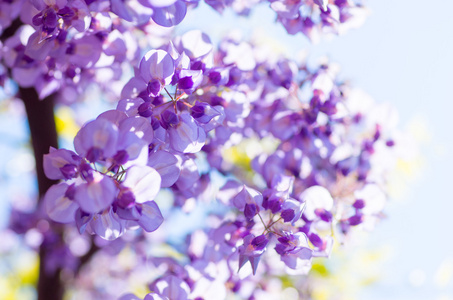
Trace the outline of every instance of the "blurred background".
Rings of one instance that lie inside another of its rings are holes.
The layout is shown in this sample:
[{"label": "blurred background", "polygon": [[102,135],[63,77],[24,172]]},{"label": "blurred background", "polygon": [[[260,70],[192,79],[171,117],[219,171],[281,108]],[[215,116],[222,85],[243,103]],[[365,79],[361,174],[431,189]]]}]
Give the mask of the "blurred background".
[{"label": "blurred background", "polygon": [[[202,29],[216,41],[223,34],[235,28],[245,36],[257,35],[272,42],[276,47],[292,56],[306,55],[309,61],[315,63],[323,57],[341,66],[341,77],[368,94],[378,103],[390,102],[399,113],[399,127],[416,141],[417,146],[409,150],[410,163],[402,164],[394,177],[391,198],[385,210],[387,216],[371,234],[361,236],[357,242],[361,247],[338,247],[329,261],[314,267],[314,298],[319,299],[334,299],[334,295],[345,295],[343,299],[387,300],[422,299],[453,300],[453,242],[451,231],[453,223],[453,198],[450,190],[453,168],[453,141],[451,124],[453,73],[453,1],[441,0],[429,1],[415,0],[411,1],[369,0],[364,3],[369,9],[369,15],[362,27],[349,31],[345,35],[322,40],[312,45],[303,35],[289,36],[281,25],[273,23],[275,15],[265,4],[257,7],[248,19],[235,16],[229,9],[222,18],[204,4],[190,13],[176,31],[180,33],[196,28]],[[4,227],[8,219],[8,206],[13,202],[15,206],[26,209],[27,205],[32,205],[28,197],[34,193],[34,179],[31,175],[34,162],[28,143],[27,125],[22,118],[23,113],[20,103],[0,101],[0,228]],[[62,109],[58,112],[61,120],[56,119],[61,133],[71,136],[78,127],[69,121],[74,118],[68,110]],[[25,256],[18,268],[24,268],[21,279],[24,283],[33,281],[33,270],[37,265],[36,258]],[[84,119],[94,118],[103,105],[99,104],[99,108],[84,112]],[[0,291],[11,285],[10,279],[0,276]],[[4,236],[0,251],[7,246],[8,239]],[[4,274],[6,265],[0,263],[0,272]],[[24,290],[23,294],[26,300],[31,291]]]}]

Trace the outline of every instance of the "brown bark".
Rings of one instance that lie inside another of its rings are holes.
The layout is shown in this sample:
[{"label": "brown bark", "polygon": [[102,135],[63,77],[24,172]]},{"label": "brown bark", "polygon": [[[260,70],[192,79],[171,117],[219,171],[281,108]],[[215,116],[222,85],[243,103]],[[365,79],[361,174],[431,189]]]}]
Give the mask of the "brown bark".
[{"label": "brown bark", "polygon": [[[54,100],[52,95],[42,100],[40,100],[36,91],[34,88],[19,88],[19,95],[23,102],[26,110],[30,132],[31,142],[33,148],[36,164],[36,172],[38,184],[39,196],[40,200],[49,188],[58,181],[48,179],[45,175],[43,168],[43,155],[48,153],[50,146],[58,148],[56,128],[54,118]],[[61,268],[51,272],[46,272],[45,267],[46,262],[50,257],[49,249],[45,242],[41,246],[39,250],[40,263],[38,284],[37,287],[38,300],[62,300],[64,292],[64,285],[60,278]],[[57,228],[53,227],[49,230],[60,229],[57,224],[52,224],[57,226]]]}]

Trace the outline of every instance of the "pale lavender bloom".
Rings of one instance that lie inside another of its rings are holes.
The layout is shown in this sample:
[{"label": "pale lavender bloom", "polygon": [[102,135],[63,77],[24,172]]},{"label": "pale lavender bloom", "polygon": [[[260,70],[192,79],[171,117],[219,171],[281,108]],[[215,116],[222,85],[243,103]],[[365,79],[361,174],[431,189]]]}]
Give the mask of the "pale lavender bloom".
[{"label": "pale lavender bloom", "polygon": [[[280,17],[279,16],[277,20],[282,23],[288,33],[289,34],[294,35],[300,32],[304,32],[305,35],[307,30],[307,26],[304,26],[304,23],[308,23],[310,30],[314,25],[313,23],[309,18],[305,19],[299,15],[298,14],[297,18],[291,18],[291,19]],[[306,35],[310,38],[311,38],[311,35]]]},{"label": "pale lavender bloom", "polygon": [[43,33],[39,31],[35,31],[29,38],[25,50],[25,54],[30,57],[38,61],[43,61],[49,54],[53,50],[54,46],[54,39],[49,39],[43,38]]},{"label": "pale lavender bloom", "polygon": [[167,7],[175,3],[178,0],[139,0],[140,3],[145,6],[152,8],[163,7]]},{"label": "pale lavender bloom", "polygon": [[232,198],[242,191],[244,186],[237,181],[229,179],[223,186],[216,195],[218,200],[225,204],[229,203],[231,198]]},{"label": "pale lavender bloom", "polygon": [[169,298],[164,296],[158,295],[154,293],[151,293],[147,294],[143,300],[172,300]]},{"label": "pale lavender bloom", "polygon": [[212,7],[215,10],[219,13],[223,13],[224,9],[225,9],[226,5],[224,0],[205,0],[205,3]]},{"label": "pale lavender bloom", "polygon": [[116,152],[116,147],[118,140],[118,129],[114,124],[103,118],[99,118],[84,125],[77,134],[74,140],[74,145],[75,149],[79,155],[86,157],[89,161],[93,162],[103,158],[112,157]]},{"label": "pale lavender bloom", "polygon": [[139,75],[142,80],[147,84],[147,88],[150,95],[154,96],[158,96],[164,86],[170,84],[172,77],[174,73],[174,63],[173,59],[166,51],[162,50],[152,50],[147,52],[140,62],[139,69]]},{"label": "pale lavender bloom", "polygon": [[306,189],[299,197],[302,201],[306,203],[305,211],[304,212],[304,216],[309,220],[313,220],[317,218],[316,213],[315,213],[317,209],[321,209],[329,211],[333,208],[334,201],[329,191],[325,188],[321,186],[313,186]]},{"label": "pale lavender bloom", "polygon": [[50,6],[55,5],[62,8],[63,7],[67,4],[67,0],[32,0],[30,1],[36,9],[41,10],[45,9],[47,7],[45,6]]},{"label": "pale lavender bloom", "polygon": [[329,1],[327,0],[314,0],[315,3],[321,7],[323,11],[327,11],[327,6],[329,3]]},{"label": "pale lavender bloom", "polygon": [[74,195],[70,193],[74,193],[70,189],[74,191],[72,187],[65,183],[61,183],[57,185],[54,185],[46,192],[44,200],[47,213],[51,219],[57,222],[64,223],[70,223],[75,221],[75,213],[79,207],[77,203],[71,199]]},{"label": "pale lavender bloom", "polygon": [[[116,147],[115,145],[116,154],[111,157],[113,159],[113,163],[117,165],[122,165],[126,168],[134,164],[142,165],[146,165],[148,153],[148,144],[152,142],[153,138],[153,131],[151,125],[147,119],[140,117],[128,117],[124,112],[116,110],[110,110],[99,115],[97,119],[107,120],[115,125],[119,130],[117,142]],[[103,157],[106,159],[110,157]]]},{"label": "pale lavender bloom", "polygon": [[261,193],[252,188],[248,187],[244,184],[242,189],[237,195],[233,197],[232,202],[237,209],[242,210],[245,208],[246,204],[254,204],[258,206],[259,207],[261,207],[263,202],[263,197]]},{"label": "pale lavender bloom", "polygon": [[149,144],[153,141],[154,137],[154,132],[151,126],[151,124],[147,119],[142,117],[137,116],[135,117],[130,117],[121,121],[119,125],[120,135],[127,132],[131,132],[140,139]]},{"label": "pale lavender bloom", "polygon": [[194,160],[186,157],[182,157],[183,161],[181,165],[181,171],[178,179],[175,183],[179,190],[184,191],[188,189],[194,185],[200,178],[197,165],[195,164]]},{"label": "pale lavender bloom", "polygon": [[187,300],[190,292],[190,289],[186,282],[179,278],[173,275],[168,275],[153,283],[151,289],[155,291],[159,296],[167,297],[173,300]]},{"label": "pale lavender bloom", "polygon": [[0,4],[0,11],[3,13],[0,13],[0,34],[7,28],[11,25],[12,21],[18,17],[23,7],[25,1],[23,0],[14,1],[1,1]]},{"label": "pale lavender bloom", "polygon": [[153,293],[148,293],[143,299],[133,294],[126,294],[117,299],[119,300],[172,300],[167,297],[163,296]]},{"label": "pale lavender bloom", "polygon": [[212,112],[211,110],[207,113],[211,113],[216,115],[207,123],[200,122],[200,126],[204,129],[206,133],[214,129],[222,127],[224,123],[226,115],[223,107],[219,105],[217,105],[212,107]]},{"label": "pale lavender bloom", "polygon": [[74,0],[70,2],[71,6],[70,8],[66,6],[61,9],[57,12],[62,18],[66,23],[70,23],[77,31],[82,32],[88,29],[91,22],[91,14],[89,9],[84,1],[80,0]]},{"label": "pale lavender bloom", "polygon": [[33,86],[40,80],[43,73],[43,66],[39,65],[31,65],[33,66],[23,67],[18,67],[13,69],[12,72],[12,76],[15,82],[16,82],[22,87],[31,87]]},{"label": "pale lavender bloom", "polygon": [[[126,83],[121,92],[121,98],[125,99],[130,97],[132,98],[136,98],[142,91],[146,91],[148,86],[146,81],[140,77],[133,77]],[[130,107],[126,104],[130,103],[129,102],[126,103],[118,104],[118,109],[125,111],[128,111],[125,109]],[[123,109],[124,105],[126,107]]]},{"label": "pale lavender bloom", "polygon": [[294,199],[288,199],[283,202],[281,210],[281,215],[283,219],[286,222],[290,222],[294,227],[294,223],[298,221],[301,217],[303,211],[305,207],[305,203],[302,203]]},{"label": "pale lavender bloom", "polygon": [[284,164],[283,163],[284,155],[283,151],[277,151],[271,155],[261,162],[263,162],[262,166],[257,160],[257,167],[260,168],[261,166],[261,173],[266,181],[270,184],[272,180],[276,174],[284,174],[285,172]]},{"label": "pale lavender bloom", "polygon": [[179,116],[179,122],[176,126],[172,126],[167,130],[169,134],[170,140],[170,145],[175,151],[185,153],[194,153],[199,152],[204,145],[206,138],[206,134],[205,132],[188,112],[182,112]]},{"label": "pale lavender bloom", "polygon": [[112,123],[118,127],[121,121],[125,120],[128,116],[123,111],[119,110],[109,110],[100,114],[96,119],[103,119],[107,120]]},{"label": "pale lavender bloom", "polygon": [[89,68],[94,66],[99,59],[101,55],[102,51],[102,42],[97,36],[93,35],[85,35],[78,39],[74,39],[70,45],[67,51],[68,57],[69,62],[79,67],[84,68]]},{"label": "pale lavender bloom", "polygon": [[179,24],[183,20],[185,16],[187,11],[187,7],[184,1],[178,0],[172,4],[168,6],[162,7],[154,7],[152,17],[153,21],[162,26],[167,27],[171,27]]},{"label": "pale lavender bloom", "polygon": [[160,189],[161,183],[161,178],[158,172],[154,169],[148,166],[131,166],[126,172],[126,176],[125,180],[120,184],[123,186],[129,188],[132,192],[137,203],[143,203],[150,200],[153,200],[156,196]]},{"label": "pale lavender bloom", "polygon": [[[124,112],[130,117],[130,116],[134,116],[139,115],[139,108],[145,101],[141,98],[137,98],[127,99],[126,100],[127,96],[123,97],[123,93],[122,96],[123,99],[119,101],[117,105],[116,110]],[[135,93],[131,90],[125,90],[124,87],[122,92],[123,92],[128,95]],[[143,88],[146,89],[146,86],[143,82]]]},{"label": "pale lavender bloom", "polygon": [[43,167],[45,175],[50,179],[55,179],[53,180],[62,179],[67,179],[75,178],[78,172],[78,167],[82,159],[75,153],[69,150],[63,149],[56,149],[50,146],[49,154],[44,155]]},{"label": "pale lavender bloom", "polygon": [[148,232],[152,232],[159,228],[163,221],[164,220],[162,215],[157,204],[153,201],[149,201],[144,203],[140,207],[140,216],[137,222],[144,230]]},{"label": "pale lavender bloom", "polygon": [[235,67],[242,71],[252,71],[256,66],[255,58],[254,55],[253,50],[250,44],[245,42],[237,43],[234,41],[223,41],[221,46],[225,51],[225,56],[222,61],[227,65],[234,64]]},{"label": "pale lavender bloom", "polygon": [[113,202],[117,192],[116,186],[111,178],[102,174],[97,172],[93,172],[93,177],[92,181],[77,186],[75,192],[74,199],[80,206],[82,210],[88,213],[96,213],[101,211],[109,207]]},{"label": "pale lavender bloom", "polygon": [[136,17],[136,12],[129,5],[128,6],[126,1],[120,0],[110,0],[111,4],[111,11],[118,16],[123,19],[129,22],[133,22]]},{"label": "pale lavender bloom", "polygon": [[288,233],[284,237],[280,237],[278,240],[279,242],[275,248],[276,252],[281,255],[281,259],[285,264],[287,266],[292,269],[297,269],[305,267],[311,259],[313,255],[313,251],[309,247],[308,241],[306,236],[303,232],[299,232],[294,234]]},{"label": "pale lavender bloom", "polygon": [[213,46],[210,40],[209,36],[199,30],[193,30],[184,34],[174,45],[179,49],[181,53],[184,52],[192,59],[195,59],[207,56],[213,50]]},{"label": "pale lavender bloom", "polygon": [[303,3],[302,1],[280,0],[271,3],[270,6],[278,15],[279,16],[286,19],[294,19],[298,17],[299,15],[299,10]]},{"label": "pale lavender bloom", "polygon": [[230,67],[221,67],[223,68],[216,67],[218,68],[213,68],[208,71],[208,77],[211,83],[218,86],[222,86],[227,84],[229,80],[229,75]]},{"label": "pale lavender bloom", "polygon": [[117,299],[119,300],[143,300],[143,299],[136,296],[137,295],[131,294],[130,293],[128,294],[122,295],[122,296]]},{"label": "pale lavender bloom", "polygon": [[203,129],[207,132],[213,129],[221,124],[225,118],[224,108],[220,105],[212,106],[207,103],[203,102],[197,102],[191,109],[191,116],[198,122],[199,122]]},{"label": "pale lavender bloom", "polygon": [[159,150],[150,154],[148,161],[148,165],[156,170],[160,175],[162,180],[161,187],[169,187],[175,183],[178,179],[181,171],[181,165],[177,157],[170,153],[162,150]]},{"label": "pale lavender bloom", "polygon": [[90,223],[90,227],[92,231],[101,237],[106,240],[114,240],[123,234],[125,230],[124,223],[113,211],[111,207],[100,213],[94,215]]},{"label": "pale lavender bloom", "polygon": [[331,254],[334,242],[334,241],[333,237],[329,236],[328,236],[324,238],[324,239],[321,246],[313,251],[313,257],[323,257],[328,258],[330,255]]},{"label": "pale lavender bloom", "polygon": [[133,22],[138,25],[145,24],[149,21],[151,15],[152,15],[153,11],[152,9],[143,5],[140,1],[122,0],[110,0],[111,4],[111,11],[117,15],[121,18],[129,22]]},{"label": "pale lavender bloom", "polygon": [[147,162],[148,156],[148,143],[142,139],[139,138],[134,134],[130,132],[123,132],[119,137],[116,154],[111,158],[113,165],[114,163],[117,167],[121,166],[126,169],[134,165],[145,166]]},{"label": "pale lavender bloom", "polygon": [[299,132],[302,125],[302,121],[301,117],[298,113],[291,111],[280,111],[274,115],[272,122],[271,130],[270,130],[273,135],[278,138],[284,141],[289,139]]},{"label": "pale lavender bloom", "polygon": [[294,176],[289,176],[279,173],[278,173],[274,175],[274,176],[271,183],[271,187],[277,192],[282,195],[286,195],[285,196],[286,199],[292,191],[294,182]]},{"label": "pale lavender bloom", "polygon": [[252,267],[253,273],[255,275],[258,265],[262,255],[266,251],[266,247],[269,241],[264,234],[256,237],[252,234],[248,234],[244,239],[244,243],[238,248],[239,256],[239,269],[241,269],[244,264],[249,260]]},{"label": "pale lavender bloom", "polygon": [[75,215],[75,219],[76,225],[78,229],[80,234],[84,233],[89,224],[89,222],[93,219],[93,215],[83,211],[79,208],[76,212]]},{"label": "pale lavender bloom", "polygon": [[242,128],[244,125],[244,118],[250,115],[251,108],[250,101],[244,93],[232,90],[234,91],[222,92],[222,98],[226,101],[222,105],[225,110],[225,119],[228,123],[229,127],[237,127]]},{"label": "pale lavender bloom", "polygon": [[179,72],[178,88],[184,91],[185,93],[190,94],[194,92],[202,82],[203,78],[203,74],[202,70],[190,70],[184,69]]}]

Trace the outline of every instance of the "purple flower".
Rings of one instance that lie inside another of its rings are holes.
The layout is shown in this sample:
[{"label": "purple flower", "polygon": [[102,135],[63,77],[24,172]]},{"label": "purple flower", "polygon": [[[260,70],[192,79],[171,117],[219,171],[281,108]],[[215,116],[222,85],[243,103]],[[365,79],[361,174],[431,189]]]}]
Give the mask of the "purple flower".
[{"label": "purple flower", "polygon": [[323,242],[321,238],[316,234],[314,233],[310,233],[308,236],[309,239],[312,244],[317,248],[322,248],[323,244]]},{"label": "purple flower", "polygon": [[256,237],[252,234],[250,234],[244,237],[244,241],[243,245],[238,248],[239,256],[239,269],[241,269],[244,264],[249,260],[253,271],[253,275],[255,275],[261,256],[265,252],[265,248],[269,241],[268,240],[265,235],[261,235]]},{"label": "purple flower", "polygon": [[198,87],[201,83],[203,79],[203,72],[200,70],[186,70],[184,69],[179,72],[178,88],[189,94],[193,93]]},{"label": "purple flower", "polygon": [[255,215],[259,212],[259,207],[255,204],[246,204],[244,210],[244,214],[247,220],[252,220]]},{"label": "purple flower", "polygon": [[261,193],[253,189],[248,187],[244,184],[243,187],[241,191],[236,195],[232,198],[232,202],[236,208],[240,210],[244,210],[246,205],[247,204],[251,204],[255,205],[259,212],[259,207],[262,206],[263,201],[263,197]]},{"label": "purple flower", "polygon": [[360,214],[356,214],[350,217],[349,217],[348,221],[349,225],[354,226],[356,226],[362,223],[363,221],[363,215],[359,213]]},{"label": "purple flower", "polygon": [[199,58],[204,57],[212,52],[213,46],[210,40],[209,36],[199,30],[193,30],[184,34],[179,40],[180,44],[180,53],[185,52],[191,59],[195,59]]},{"label": "purple flower", "polygon": [[298,221],[301,217],[303,211],[305,207],[305,204],[293,199],[287,199],[282,205],[282,210],[281,215],[285,222],[290,222],[294,227],[294,223]]},{"label": "purple flower", "polygon": [[163,187],[169,187],[175,183],[178,179],[181,171],[180,163],[177,157],[166,151],[160,150],[153,153],[149,156],[148,165],[156,170],[160,175],[162,180],[161,185]]},{"label": "purple flower", "polygon": [[78,39],[73,39],[72,49],[69,53],[69,61],[76,66],[83,68],[89,68],[94,66],[99,59],[102,52],[102,43],[99,38],[93,35],[85,35]]},{"label": "purple flower", "polygon": [[[148,93],[156,98],[164,86],[170,84],[172,77],[174,73],[174,63],[173,59],[166,51],[162,50],[152,50],[147,52],[140,62],[139,69],[139,74],[141,78],[145,81],[150,89]],[[157,88],[152,85],[158,84]]]},{"label": "purple flower", "polygon": [[304,216],[309,220],[314,220],[316,217],[316,212],[315,214],[316,209],[323,209],[329,211],[332,209],[334,203],[333,199],[328,190],[323,187],[319,186],[312,186],[304,191],[299,198],[306,203],[305,211],[304,212]]},{"label": "purple flower", "polygon": [[175,126],[170,127],[168,131],[170,138],[170,146],[176,151],[183,153],[194,153],[199,152],[204,145],[206,138],[206,134],[205,132],[188,112],[182,112],[179,117],[179,123]]},{"label": "purple flower", "polygon": [[155,7],[153,11],[152,19],[159,25],[166,27],[171,27],[179,24],[183,20],[185,16],[187,11],[187,7],[184,1],[178,0],[172,4],[168,6],[162,7]]},{"label": "purple flower", "polygon": [[218,106],[212,106],[207,103],[203,102],[197,102],[191,109],[191,116],[200,123],[206,124],[208,123],[214,118],[221,115],[224,115],[223,108],[224,107]]},{"label": "purple flower", "polygon": [[271,3],[270,7],[277,13],[279,17],[286,19],[295,19],[297,18],[299,14],[299,10],[303,3],[302,1],[285,1],[279,0]]},{"label": "purple flower", "polygon": [[101,159],[113,156],[116,152],[116,146],[118,139],[118,128],[113,124],[105,119],[100,118],[85,124],[77,134],[74,140],[74,146],[77,153],[83,157],[86,157],[89,161],[94,162]]},{"label": "purple flower", "polygon": [[119,217],[113,212],[112,207],[102,212],[94,215],[90,223],[90,226],[94,233],[95,233],[101,237],[106,240],[115,240],[124,233],[125,229],[124,225],[124,221],[121,221]]},{"label": "purple flower", "polygon": [[[133,1],[127,0],[126,1],[122,0],[110,0],[111,4],[111,11],[121,18],[129,22],[133,22],[137,24],[146,24],[149,20],[149,19],[152,14],[152,9],[145,6],[140,2]],[[96,1],[94,0],[88,0],[91,1]]]},{"label": "purple flower", "polygon": [[89,213],[96,213],[101,211],[109,207],[113,202],[117,192],[115,185],[112,179],[109,177],[97,172],[93,172],[93,181],[79,185],[76,188],[74,199],[79,205],[82,210]]},{"label": "purple flower", "polygon": [[64,223],[70,223],[75,221],[75,213],[79,206],[74,200],[74,196],[72,191],[74,188],[65,183],[61,183],[50,187],[45,196],[44,200],[47,213],[51,219],[57,222]]},{"label": "purple flower", "polygon": [[160,189],[161,182],[161,178],[158,172],[154,169],[148,166],[133,166],[127,170],[125,180],[121,184],[121,185],[130,189],[134,196],[135,201],[138,203],[143,203],[147,201],[153,200],[156,196]]},{"label": "purple flower", "polygon": [[365,207],[365,203],[362,199],[358,199],[353,203],[353,207],[357,209],[361,209]]},{"label": "purple flower", "polygon": [[49,154],[44,155],[44,159],[43,166],[45,174],[49,179],[55,179],[53,180],[61,179],[65,179],[67,180],[76,177],[78,171],[77,169],[82,159],[75,153],[71,151],[64,149],[56,149],[52,147],[49,150]]},{"label": "purple flower", "polygon": [[155,291],[158,296],[168,297],[169,299],[176,300],[185,300],[189,299],[188,295],[190,294],[190,289],[186,282],[176,276],[172,275],[167,275],[153,283],[151,289]]},{"label": "purple flower", "polygon": [[139,2],[143,5],[151,8],[162,7],[167,7],[175,3],[178,0],[139,0]]},{"label": "purple flower", "polygon": [[275,247],[276,252],[281,255],[281,259],[289,268],[294,269],[304,268],[313,256],[313,251],[309,247],[307,238],[305,234],[300,232],[294,234],[288,233],[284,236],[278,239],[279,243]]},{"label": "purple flower", "polygon": [[194,160],[183,156],[182,160],[183,160],[181,164],[181,169],[179,177],[175,184],[178,188],[180,190],[184,191],[192,187],[200,178],[198,168]]},{"label": "purple flower", "polygon": [[300,115],[291,111],[283,111],[277,113],[273,118],[272,123],[273,121],[273,126],[271,127],[271,131],[274,136],[282,140],[287,140],[289,139],[299,132],[302,124]]},{"label": "purple flower", "polygon": [[142,204],[141,203],[140,210],[140,216],[137,222],[144,230],[148,232],[152,232],[156,230],[163,222],[163,217],[161,213],[157,204],[153,201],[149,201]]},{"label": "purple flower", "polygon": [[327,11],[327,6],[329,3],[329,1],[327,0],[314,0],[315,3],[321,7],[323,11]]}]

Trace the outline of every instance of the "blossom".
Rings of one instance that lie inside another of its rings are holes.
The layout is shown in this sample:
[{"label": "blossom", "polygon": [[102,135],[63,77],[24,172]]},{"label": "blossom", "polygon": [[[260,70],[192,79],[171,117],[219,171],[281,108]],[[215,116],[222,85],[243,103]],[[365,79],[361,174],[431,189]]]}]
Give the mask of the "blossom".
[{"label": "blossom", "polygon": [[238,248],[239,256],[239,270],[248,260],[252,266],[253,274],[255,275],[260,259],[262,255],[266,250],[266,246],[269,242],[265,235],[261,235],[256,237],[252,234],[245,236],[244,239],[244,244]]}]

